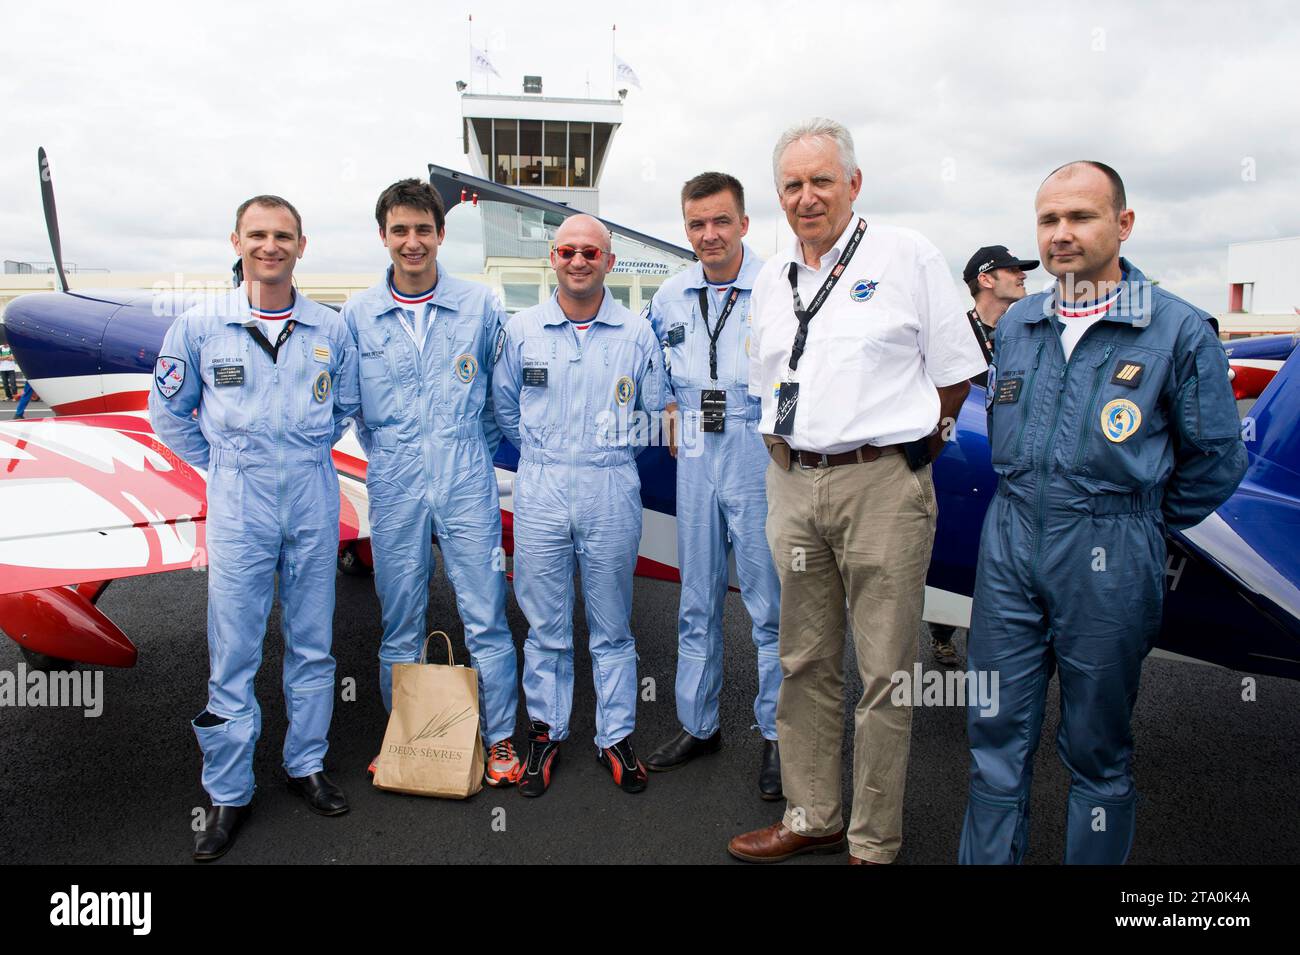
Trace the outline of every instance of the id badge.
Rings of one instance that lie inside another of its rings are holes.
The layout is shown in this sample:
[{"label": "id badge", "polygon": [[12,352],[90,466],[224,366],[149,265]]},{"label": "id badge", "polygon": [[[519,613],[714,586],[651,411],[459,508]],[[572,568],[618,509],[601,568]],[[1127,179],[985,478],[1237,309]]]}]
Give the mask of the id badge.
[{"label": "id badge", "polygon": [[725,390],[701,390],[701,415],[702,431],[707,432],[719,433],[725,430],[726,396]]},{"label": "id badge", "polygon": [[781,436],[788,437],[792,435],[795,414],[799,391],[799,382],[782,382],[779,387],[774,428],[774,434]]}]

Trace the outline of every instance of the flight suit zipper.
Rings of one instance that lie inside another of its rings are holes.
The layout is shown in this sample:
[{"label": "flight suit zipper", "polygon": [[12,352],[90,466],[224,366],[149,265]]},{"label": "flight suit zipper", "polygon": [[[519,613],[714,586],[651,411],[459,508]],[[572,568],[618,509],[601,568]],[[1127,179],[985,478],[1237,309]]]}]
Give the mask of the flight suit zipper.
[{"label": "flight suit zipper", "polygon": [[[1107,346],[1097,366],[1092,390],[1088,400],[1084,407],[1085,413],[1090,415],[1100,389],[1106,366],[1115,346],[1112,344]],[[1091,428],[1085,420],[1083,431],[1073,464],[1073,470],[1077,471],[1088,446],[1091,432]]]}]

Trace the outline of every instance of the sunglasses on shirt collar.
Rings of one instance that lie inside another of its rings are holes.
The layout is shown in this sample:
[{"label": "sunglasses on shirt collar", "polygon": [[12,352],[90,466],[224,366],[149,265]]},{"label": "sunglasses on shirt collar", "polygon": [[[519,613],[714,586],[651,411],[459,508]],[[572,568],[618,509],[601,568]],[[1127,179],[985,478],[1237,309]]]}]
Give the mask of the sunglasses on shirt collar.
[{"label": "sunglasses on shirt collar", "polygon": [[603,250],[593,246],[579,248],[568,245],[561,245],[554,249],[555,254],[563,261],[567,262],[572,260],[575,255],[580,255],[588,261],[593,262],[599,260],[603,255],[607,254],[607,250]]}]

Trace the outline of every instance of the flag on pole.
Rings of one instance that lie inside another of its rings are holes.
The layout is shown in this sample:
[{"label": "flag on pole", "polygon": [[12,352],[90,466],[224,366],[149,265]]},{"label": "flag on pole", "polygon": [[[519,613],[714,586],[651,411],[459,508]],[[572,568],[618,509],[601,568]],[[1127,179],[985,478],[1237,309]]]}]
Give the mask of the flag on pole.
[{"label": "flag on pole", "polygon": [[629,64],[619,57],[615,56],[616,71],[615,72],[617,81],[626,83],[640,89],[642,88],[636,73]]},{"label": "flag on pole", "polygon": [[496,75],[500,79],[500,75],[485,50],[472,46],[472,72]]}]

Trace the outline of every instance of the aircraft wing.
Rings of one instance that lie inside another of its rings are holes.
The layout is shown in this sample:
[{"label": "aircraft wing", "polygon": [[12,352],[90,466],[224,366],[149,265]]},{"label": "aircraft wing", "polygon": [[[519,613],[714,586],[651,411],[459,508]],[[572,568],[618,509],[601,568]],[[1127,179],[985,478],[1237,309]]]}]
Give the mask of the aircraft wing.
[{"label": "aircraft wing", "polygon": [[[154,436],[147,418],[137,413],[113,413],[0,422],[0,595],[205,566],[206,475],[178,458]],[[364,460],[359,448],[336,451],[341,487],[340,540],[346,542],[369,537],[368,504],[364,482]]]}]

